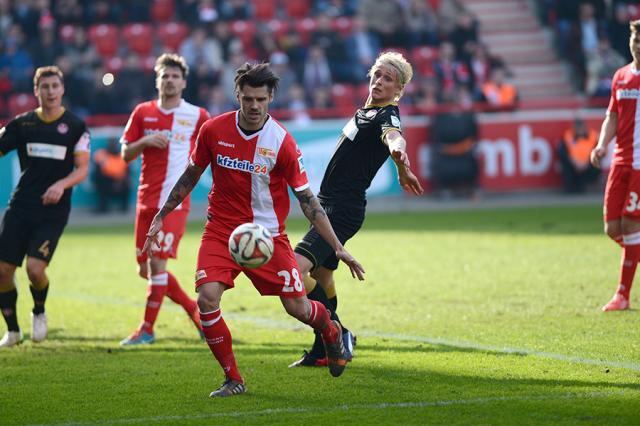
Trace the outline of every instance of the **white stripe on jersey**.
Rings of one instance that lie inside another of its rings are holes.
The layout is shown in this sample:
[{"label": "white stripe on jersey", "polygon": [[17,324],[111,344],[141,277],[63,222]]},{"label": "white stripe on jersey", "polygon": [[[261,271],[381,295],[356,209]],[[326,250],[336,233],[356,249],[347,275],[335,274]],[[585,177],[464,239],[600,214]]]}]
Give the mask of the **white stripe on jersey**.
[{"label": "white stripe on jersey", "polygon": [[640,99],[636,97],[635,102],[635,110],[633,138],[633,150],[632,169],[636,170],[640,169],[640,103]]},{"label": "white stripe on jersey", "polygon": [[[168,148],[167,165],[165,178],[163,182],[159,200],[158,208],[163,206],[176,182],[188,166],[191,148],[190,140],[200,117],[200,109],[196,106],[189,104],[183,100],[180,106],[173,110],[174,113],[171,131],[171,139]],[[182,203],[175,208],[178,210],[182,208]]]},{"label": "white stripe on jersey", "polygon": [[[270,181],[270,175],[253,174],[251,174],[252,185],[251,205],[253,213],[253,221],[266,227],[274,237],[279,235],[279,224],[274,207],[273,201],[269,187]],[[268,164],[268,170],[271,171],[275,165],[280,148],[286,135],[286,131],[272,120],[274,119],[269,119],[262,130],[259,135],[253,160],[254,163]],[[259,148],[265,148],[276,154],[272,157],[262,156],[258,155]]]}]

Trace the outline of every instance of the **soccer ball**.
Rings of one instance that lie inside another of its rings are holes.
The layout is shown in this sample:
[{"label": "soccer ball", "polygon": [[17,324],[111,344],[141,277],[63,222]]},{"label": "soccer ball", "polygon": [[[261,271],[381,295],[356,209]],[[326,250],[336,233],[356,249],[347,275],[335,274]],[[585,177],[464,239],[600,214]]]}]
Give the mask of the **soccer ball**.
[{"label": "soccer ball", "polygon": [[228,247],[231,256],[240,266],[251,269],[259,267],[267,263],[272,257],[274,250],[274,244],[273,239],[270,233],[264,226],[254,223],[244,223],[236,228],[230,235]]}]

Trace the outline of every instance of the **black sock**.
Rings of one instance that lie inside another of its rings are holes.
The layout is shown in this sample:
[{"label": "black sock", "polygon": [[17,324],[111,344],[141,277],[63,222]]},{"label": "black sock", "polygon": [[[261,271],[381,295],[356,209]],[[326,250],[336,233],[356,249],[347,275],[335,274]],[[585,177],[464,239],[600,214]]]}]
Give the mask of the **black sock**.
[{"label": "black sock", "polygon": [[321,285],[317,283],[313,290],[306,295],[311,300],[317,301],[321,303],[329,310],[331,319],[339,321],[339,319],[333,308],[333,304],[331,302],[328,298],[324,290]]},{"label": "black sock", "polygon": [[48,283],[47,286],[40,290],[35,289],[33,286],[30,286],[30,290],[32,294],[34,302],[34,307],[32,313],[35,315],[41,314],[45,312],[45,303],[49,287]]},{"label": "black sock", "polygon": [[[338,302],[337,294],[333,297],[328,299],[329,303],[331,307],[331,311],[334,312],[336,318],[338,318],[337,312]],[[341,323],[342,328],[344,333],[345,332],[350,331]]]},{"label": "black sock", "polygon": [[17,320],[16,308],[17,294],[17,290],[14,288],[8,292],[0,293],[0,309],[7,325],[8,331],[13,331],[17,332],[20,331]]}]

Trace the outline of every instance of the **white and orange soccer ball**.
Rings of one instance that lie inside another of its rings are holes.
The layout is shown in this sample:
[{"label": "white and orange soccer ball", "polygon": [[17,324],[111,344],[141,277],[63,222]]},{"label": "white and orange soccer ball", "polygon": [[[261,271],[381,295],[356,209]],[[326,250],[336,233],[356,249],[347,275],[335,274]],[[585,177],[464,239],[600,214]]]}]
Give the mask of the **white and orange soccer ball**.
[{"label": "white and orange soccer ball", "polygon": [[267,263],[272,257],[274,250],[274,242],[270,233],[264,226],[254,223],[244,223],[236,228],[230,235],[228,247],[231,256],[240,266],[251,269],[259,267]]}]

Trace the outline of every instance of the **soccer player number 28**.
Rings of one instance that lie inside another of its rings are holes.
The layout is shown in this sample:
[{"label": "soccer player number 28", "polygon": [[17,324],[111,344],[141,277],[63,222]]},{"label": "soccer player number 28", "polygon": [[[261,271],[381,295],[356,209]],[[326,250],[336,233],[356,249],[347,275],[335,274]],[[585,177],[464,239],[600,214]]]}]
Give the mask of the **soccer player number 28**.
[{"label": "soccer player number 28", "polygon": [[[290,292],[297,291],[301,291],[303,287],[303,284],[300,278],[299,273],[297,269],[292,269],[291,274],[286,270],[281,270],[276,274],[284,278],[284,285],[283,292]],[[291,286],[291,277],[293,275],[294,280],[293,289]]]}]

